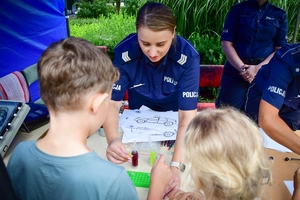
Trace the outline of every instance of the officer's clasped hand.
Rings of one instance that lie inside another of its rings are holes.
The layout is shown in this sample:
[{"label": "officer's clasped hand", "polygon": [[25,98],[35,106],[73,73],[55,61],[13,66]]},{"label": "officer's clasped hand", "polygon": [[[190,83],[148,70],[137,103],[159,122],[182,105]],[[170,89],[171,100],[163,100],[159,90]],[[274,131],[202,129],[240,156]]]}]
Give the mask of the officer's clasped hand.
[{"label": "officer's clasped hand", "polygon": [[242,72],[241,70],[240,74],[243,78],[246,81],[250,83],[252,82],[256,74],[255,71],[255,67],[254,67],[250,65],[246,65],[246,63],[243,67]]}]

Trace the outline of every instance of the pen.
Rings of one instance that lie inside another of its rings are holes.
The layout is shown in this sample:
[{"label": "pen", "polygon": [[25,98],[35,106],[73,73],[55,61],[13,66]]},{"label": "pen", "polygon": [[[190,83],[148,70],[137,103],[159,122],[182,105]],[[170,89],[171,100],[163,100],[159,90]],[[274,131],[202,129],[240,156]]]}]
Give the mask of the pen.
[{"label": "pen", "polygon": [[176,141],[171,141],[171,144],[168,149],[169,150],[174,146],[175,142]]},{"label": "pen", "polygon": [[283,160],[287,161],[292,160],[300,160],[300,158],[292,158],[287,157]]}]

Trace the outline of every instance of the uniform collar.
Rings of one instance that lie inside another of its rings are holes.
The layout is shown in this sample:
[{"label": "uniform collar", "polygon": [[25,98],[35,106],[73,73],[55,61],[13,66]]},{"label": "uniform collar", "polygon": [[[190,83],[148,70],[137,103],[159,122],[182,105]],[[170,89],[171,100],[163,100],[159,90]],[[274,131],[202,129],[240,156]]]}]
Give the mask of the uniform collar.
[{"label": "uniform collar", "polygon": [[[171,49],[172,51],[173,46],[172,44],[169,50],[166,55],[162,58],[162,62],[161,63],[157,68],[162,66],[166,66],[168,58],[170,54]],[[145,54],[143,54],[143,55],[146,60],[147,64],[150,64],[151,66],[155,66]]]},{"label": "uniform collar", "polygon": [[259,6],[257,0],[248,0],[249,2],[254,8],[259,9],[265,9],[269,7],[270,6],[269,1],[267,1],[261,6]]}]

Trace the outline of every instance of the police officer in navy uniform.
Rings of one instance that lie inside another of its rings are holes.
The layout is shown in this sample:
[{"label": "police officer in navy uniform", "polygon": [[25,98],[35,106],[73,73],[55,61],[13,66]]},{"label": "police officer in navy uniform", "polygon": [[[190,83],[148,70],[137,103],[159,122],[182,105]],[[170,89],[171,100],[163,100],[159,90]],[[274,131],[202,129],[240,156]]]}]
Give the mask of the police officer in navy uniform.
[{"label": "police officer in navy uniform", "polygon": [[138,109],[144,105],[155,111],[178,111],[178,127],[174,152],[171,164],[171,168],[173,175],[165,191],[166,193],[175,188],[180,188],[180,182],[179,169],[182,169],[182,148],[184,133],[187,126],[197,112],[200,69],[200,56],[190,42],[175,33],[176,26],[175,19],[170,9],[161,3],[147,2],[139,11],[137,16],[136,25],[137,34],[131,34],[118,44],[114,51],[115,55],[114,64],[120,71],[120,79],[113,85],[112,99],[109,109],[109,114],[103,126],[105,131],[108,143],[107,154],[107,158],[114,163],[122,163],[130,159],[123,145],[118,137],[118,126],[119,110],[126,91],[128,91],[128,100],[130,109]]},{"label": "police officer in navy uniform", "polygon": [[286,44],[287,30],[287,20],[285,11],[271,4],[266,0],[249,0],[233,5],[227,15],[226,18],[221,36],[221,44],[227,59],[225,63],[220,86],[220,92],[216,102],[216,107],[227,105],[242,109],[249,83],[253,80],[258,70],[265,64],[267,64],[274,54],[275,51]]},{"label": "police officer in navy uniform", "polygon": [[244,109],[247,114],[259,123],[260,127],[273,139],[284,146],[285,146],[294,152],[300,155],[300,139],[293,131],[298,129],[300,121],[300,43],[296,44],[288,44],[277,51],[269,63],[261,68],[249,88],[247,95]]},{"label": "police officer in navy uniform", "polygon": [[121,101],[124,97],[126,90],[128,90],[129,102],[129,109],[138,109],[143,105],[145,105],[151,109],[157,111],[162,111],[193,110],[197,107],[199,82],[199,54],[191,45],[188,41],[179,36],[175,35],[174,42],[176,41],[176,44],[172,44],[166,55],[160,60],[158,65],[150,60],[142,51],[138,42],[138,34],[129,34],[115,49],[115,56],[114,65],[118,67],[121,74],[121,78],[113,87],[112,101]]}]

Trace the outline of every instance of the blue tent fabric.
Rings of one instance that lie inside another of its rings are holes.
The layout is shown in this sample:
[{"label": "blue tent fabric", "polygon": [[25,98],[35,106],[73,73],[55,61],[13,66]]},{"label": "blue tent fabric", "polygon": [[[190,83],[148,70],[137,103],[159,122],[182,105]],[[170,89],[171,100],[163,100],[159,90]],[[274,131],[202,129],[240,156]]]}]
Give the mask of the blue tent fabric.
[{"label": "blue tent fabric", "polygon": [[[14,71],[20,71],[29,66],[37,62],[41,54],[48,46],[51,43],[67,37],[67,29],[66,18],[64,14],[65,4],[64,0],[1,0],[0,11],[0,77],[8,74]],[[36,85],[36,89],[32,88],[30,90],[38,90],[38,84]]]},{"label": "blue tent fabric", "polygon": [[40,99],[39,87],[39,83],[40,82],[36,81],[32,83],[29,87],[30,101],[33,102],[34,102]]}]

